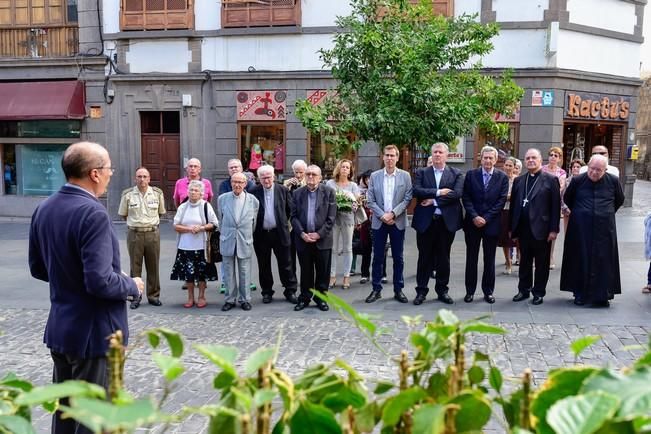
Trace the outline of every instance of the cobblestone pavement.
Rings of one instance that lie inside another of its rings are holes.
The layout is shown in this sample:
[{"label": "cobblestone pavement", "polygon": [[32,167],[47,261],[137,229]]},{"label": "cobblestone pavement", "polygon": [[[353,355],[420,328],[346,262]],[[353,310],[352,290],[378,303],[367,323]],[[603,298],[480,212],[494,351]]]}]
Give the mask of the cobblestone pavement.
[{"label": "cobblestone pavement", "polygon": [[[493,322],[501,324],[509,332],[504,336],[473,336],[468,348],[488,352],[509,377],[519,375],[527,366],[533,369],[535,382],[543,380],[548,369],[576,363],[568,343],[579,337],[590,334],[601,335],[603,340],[583,353],[577,362],[618,368],[629,364],[639,353],[630,346],[647,343],[651,327],[651,296],[640,294],[649,264],[643,259],[642,219],[651,208],[651,182],[638,181],[635,187],[634,207],[618,212],[618,230],[623,293],[615,299],[610,309],[579,308],[571,304],[569,296],[558,291],[563,233],[556,247],[557,269],[552,271],[544,304],[540,306],[509,301],[517,286],[517,276],[498,276],[496,283],[497,302],[492,306],[478,300],[470,305],[462,302],[464,253],[463,232],[458,233],[453,246],[450,293],[456,302],[451,308],[461,319],[490,314]],[[290,305],[278,300],[270,305],[262,305],[258,291],[253,293],[253,311],[243,312],[238,309],[223,314],[219,309],[223,301],[212,282],[208,294],[209,306],[205,309],[183,309],[181,305],[185,296],[178,282],[167,280],[166,271],[161,271],[163,307],[157,308],[145,304],[135,311],[129,311],[132,344],[125,375],[128,389],[138,396],[159,395],[162,390],[157,369],[151,361],[151,352],[146,345],[134,346],[138,332],[153,327],[168,327],[178,331],[184,336],[188,347],[195,343],[216,343],[237,346],[243,359],[260,347],[275,345],[281,332],[279,367],[296,376],[307,366],[341,357],[361,372],[372,378],[397,379],[394,362],[375,349],[355,328],[332,311],[323,314],[312,307],[300,313],[293,312]],[[28,221],[0,220],[0,267],[3,276],[0,284],[0,362],[0,373],[13,372],[38,384],[50,383],[52,364],[48,351],[41,341],[49,306],[46,284],[32,279],[26,268]],[[401,316],[423,314],[425,319],[433,318],[437,309],[447,307],[430,299],[420,307],[400,304],[390,299],[391,287],[385,288],[385,299],[369,305],[363,302],[371,286],[358,284],[358,277],[354,277],[350,291],[333,290],[360,311],[381,316],[380,324],[392,332],[378,339],[391,355],[397,355],[406,345],[409,329],[400,321]],[[213,402],[218,398],[211,386],[215,367],[189,348],[184,359],[187,370],[171,395],[166,408],[174,413],[184,405],[193,406]],[[414,295],[416,252],[413,230],[407,230],[405,292],[411,300]],[[167,224],[163,229],[161,270],[169,270],[173,259],[174,235]],[[168,431],[175,433],[200,433],[206,431],[206,418],[194,416]],[[37,432],[48,432],[50,416],[36,410],[34,422]],[[121,238],[123,268],[129,270],[124,240],[124,226],[117,225]],[[491,421],[489,432],[503,432],[498,421]],[[139,432],[162,432],[160,426]],[[498,251],[498,273],[502,255]]]}]

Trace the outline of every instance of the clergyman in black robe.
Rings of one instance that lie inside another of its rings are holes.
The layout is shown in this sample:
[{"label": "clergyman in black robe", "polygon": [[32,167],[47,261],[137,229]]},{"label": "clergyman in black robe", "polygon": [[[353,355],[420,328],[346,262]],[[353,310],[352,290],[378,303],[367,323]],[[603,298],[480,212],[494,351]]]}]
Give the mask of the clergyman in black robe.
[{"label": "clergyman in black robe", "polygon": [[564,195],[564,201],[571,211],[564,243],[564,247],[560,286],[561,291],[573,292],[576,305],[590,304],[607,307],[616,294],[621,294],[621,284],[615,214],[624,202],[624,194],[618,178],[606,172],[607,160],[598,154],[592,157],[588,165],[588,172],[574,177],[570,183]]}]

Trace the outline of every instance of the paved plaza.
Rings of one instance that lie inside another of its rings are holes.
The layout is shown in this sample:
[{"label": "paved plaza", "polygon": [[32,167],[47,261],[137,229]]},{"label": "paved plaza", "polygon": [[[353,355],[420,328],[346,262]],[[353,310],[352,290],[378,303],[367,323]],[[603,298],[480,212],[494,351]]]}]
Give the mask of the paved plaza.
[{"label": "paved plaza", "polygon": [[[640,290],[645,283],[648,263],[643,256],[643,218],[651,209],[651,182],[638,181],[635,186],[634,207],[620,210],[617,218],[623,293],[615,298],[608,310],[573,306],[570,294],[559,291],[563,233],[556,247],[557,268],[551,272],[548,293],[542,306],[532,306],[530,302],[513,303],[510,298],[516,293],[517,273],[510,276],[501,275],[503,256],[498,252],[498,274],[495,293],[496,303],[488,306],[479,296],[472,305],[462,302],[465,246],[462,231],[458,232],[453,247],[450,292],[456,303],[449,307],[430,298],[422,305],[400,304],[392,299],[391,285],[385,286],[384,299],[370,305],[363,302],[370,289],[370,284],[359,285],[359,276],[353,277],[351,289],[344,291],[340,288],[332,290],[360,311],[379,316],[379,323],[392,332],[378,340],[394,356],[406,347],[409,330],[401,320],[401,316],[422,314],[425,319],[433,319],[438,309],[449,308],[462,319],[486,314],[509,331],[505,336],[472,337],[469,348],[488,352],[508,376],[518,375],[527,367],[531,367],[537,382],[541,381],[548,369],[575,363],[568,346],[572,340],[587,334],[600,334],[603,340],[583,353],[578,362],[619,367],[628,364],[640,353],[629,346],[647,343],[651,327],[651,296],[642,294]],[[243,360],[257,348],[275,345],[281,333],[279,367],[295,376],[311,364],[342,358],[364,374],[396,380],[395,363],[384,356],[366,341],[359,331],[332,311],[324,313],[311,306],[298,314],[282,299],[281,288],[276,287],[276,298],[272,304],[263,306],[259,291],[253,293],[253,311],[247,312],[237,309],[224,313],[220,310],[223,300],[214,282],[209,285],[207,309],[186,309],[182,307],[185,297],[179,282],[168,280],[175,252],[175,236],[170,222],[162,224],[162,307],[152,307],[145,303],[138,309],[128,311],[133,342],[126,366],[125,378],[128,389],[137,395],[160,394],[159,376],[146,345],[138,344],[138,332],[153,327],[169,327],[183,334],[188,348],[194,343],[213,343],[237,346]],[[30,278],[27,268],[27,243],[29,224],[24,220],[3,219],[0,223],[0,268],[2,272],[0,293],[0,375],[12,371],[38,384],[50,382],[52,363],[42,339],[49,303],[47,284]],[[178,382],[167,404],[167,410],[178,411],[183,405],[194,406],[214,402],[217,396],[212,388],[213,366],[190,348],[184,359],[187,371]],[[414,230],[408,229],[406,242],[405,293],[411,301],[415,295],[416,248]],[[206,418],[194,416],[167,431],[177,433],[200,433],[206,430]],[[34,423],[38,432],[48,432],[50,416],[37,410]],[[124,224],[116,223],[121,242],[123,268],[128,271]],[[501,432],[500,424],[493,420],[490,425],[491,432]],[[160,432],[160,427],[139,432]]]}]

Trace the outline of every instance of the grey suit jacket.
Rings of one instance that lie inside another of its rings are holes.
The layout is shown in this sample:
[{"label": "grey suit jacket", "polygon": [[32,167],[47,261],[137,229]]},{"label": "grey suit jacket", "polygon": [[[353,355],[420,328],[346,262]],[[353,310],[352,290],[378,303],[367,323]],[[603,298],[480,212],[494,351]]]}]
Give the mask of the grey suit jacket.
[{"label": "grey suit jacket", "polygon": [[[396,168],[396,178],[392,203],[392,211],[395,215],[395,225],[400,230],[405,230],[407,223],[407,217],[406,210],[412,198],[412,184],[410,174],[403,170]],[[379,229],[382,224],[380,218],[384,213],[384,169],[380,169],[372,173],[369,181],[369,185],[367,193],[367,201],[369,209],[373,212],[371,223],[372,229]]]},{"label": "grey suit jacket", "polygon": [[220,251],[223,256],[235,256],[236,252],[238,258],[251,258],[253,251],[253,233],[255,228],[259,205],[258,201],[252,194],[244,192],[241,194],[246,194],[241,216],[237,222],[234,213],[234,194],[231,192],[220,195],[218,199],[217,214],[219,222],[220,236]]}]

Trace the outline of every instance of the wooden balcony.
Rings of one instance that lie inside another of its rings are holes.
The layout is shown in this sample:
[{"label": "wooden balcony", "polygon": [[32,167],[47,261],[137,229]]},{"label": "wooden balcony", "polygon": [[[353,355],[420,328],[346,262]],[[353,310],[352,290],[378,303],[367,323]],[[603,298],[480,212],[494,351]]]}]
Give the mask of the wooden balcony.
[{"label": "wooden balcony", "polygon": [[301,26],[301,12],[300,8],[301,0],[222,0],[222,27],[226,28],[243,27],[297,26]]},{"label": "wooden balcony", "polygon": [[7,58],[38,58],[69,57],[78,54],[79,50],[79,36],[78,25],[72,26],[56,26],[33,28],[22,28],[0,29],[0,57]]},{"label": "wooden balcony", "polygon": [[120,27],[122,31],[145,30],[157,30],[190,29],[194,29],[194,19],[193,0],[121,0]]}]

